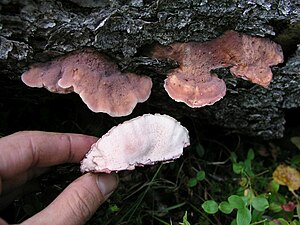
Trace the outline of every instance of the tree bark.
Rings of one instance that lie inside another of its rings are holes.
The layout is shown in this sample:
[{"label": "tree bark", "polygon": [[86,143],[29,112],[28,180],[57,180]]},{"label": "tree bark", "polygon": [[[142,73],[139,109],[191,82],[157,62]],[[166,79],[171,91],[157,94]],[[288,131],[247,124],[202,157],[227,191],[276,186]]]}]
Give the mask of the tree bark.
[{"label": "tree bark", "polygon": [[[44,1],[40,0],[0,0],[0,85],[1,89],[0,106],[2,117],[18,109],[21,104],[41,104],[52,95],[40,89],[33,91],[20,82],[20,76],[32,63],[49,61],[55,57],[86,46],[92,46],[113,58],[122,70],[126,70],[140,74],[151,76],[154,83],[151,97],[147,102],[139,104],[133,115],[150,112],[165,113],[177,118],[184,116],[191,116],[206,125],[218,125],[230,131],[245,135],[261,137],[265,139],[279,138],[283,136],[285,120],[285,109],[300,107],[300,46],[296,47],[300,42],[300,2],[291,0],[255,1],[245,0],[241,1],[227,0],[210,1],[176,0],[125,0],[121,1],[113,0],[100,1],[92,0],[71,0],[67,1],[49,0]],[[173,61],[159,61],[144,56],[143,51],[150,45],[156,42],[167,44],[178,41],[184,42],[191,41],[205,42],[219,36],[228,30],[234,30],[251,35],[269,38],[282,45],[285,57],[285,63],[273,68],[274,79],[267,89],[233,77],[225,68],[215,72],[226,81],[227,93],[223,99],[211,106],[196,109],[192,109],[182,103],[178,103],[169,98],[162,86],[167,70],[175,65]],[[10,122],[3,122],[0,127],[4,133],[12,131],[4,127]],[[27,124],[17,128],[24,129],[32,129],[37,127]],[[69,98],[80,98],[74,94]]]}]

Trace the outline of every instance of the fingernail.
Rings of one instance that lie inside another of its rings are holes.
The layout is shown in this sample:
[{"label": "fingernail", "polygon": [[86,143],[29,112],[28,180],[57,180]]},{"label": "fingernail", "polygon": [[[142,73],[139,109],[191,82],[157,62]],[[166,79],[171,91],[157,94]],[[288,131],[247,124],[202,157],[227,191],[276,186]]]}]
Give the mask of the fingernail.
[{"label": "fingernail", "polygon": [[108,198],[116,188],[118,184],[118,176],[114,174],[102,174],[97,177],[97,184],[100,190],[104,197],[104,198]]}]

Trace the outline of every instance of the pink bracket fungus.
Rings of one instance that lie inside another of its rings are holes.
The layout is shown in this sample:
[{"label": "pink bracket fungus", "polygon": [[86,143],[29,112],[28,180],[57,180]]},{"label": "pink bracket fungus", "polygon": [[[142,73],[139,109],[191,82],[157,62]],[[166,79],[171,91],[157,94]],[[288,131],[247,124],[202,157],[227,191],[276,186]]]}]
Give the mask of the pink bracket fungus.
[{"label": "pink bracket fungus", "polygon": [[46,63],[42,63],[31,66],[29,70],[22,75],[22,81],[27,85],[31,87],[46,87],[50,92],[63,93],[69,93],[74,91],[79,94],[83,101],[93,112],[104,112],[112,116],[125,116],[130,114],[138,102],[145,102],[149,97],[151,92],[152,84],[151,78],[146,76],[141,76],[131,73],[121,73],[118,69],[117,65],[112,62],[109,58],[93,49],[87,48],[80,51],[75,51]]},{"label": "pink bracket fungus", "polygon": [[113,171],[132,170],[137,166],[151,165],[157,162],[169,162],[181,156],[183,152],[183,148],[188,146],[190,144],[189,139],[188,130],[173,118],[167,115],[153,114],[145,114],[145,115],[132,119],[114,127],[94,144],[81,163],[81,172],[104,172],[109,173]]},{"label": "pink bracket fungus", "polygon": [[280,45],[273,42],[268,39],[255,37],[243,34],[233,31],[229,31],[219,37],[210,41],[202,43],[195,42],[179,43],[174,43],[168,46],[155,45],[151,51],[150,56],[160,59],[169,58],[176,60],[179,64],[179,68],[174,69],[169,73],[164,85],[165,88],[170,97],[179,102],[183,102],[192,107],[201,107],[207,105],[211,105],[225,96],[226,90],[225,82],[210,72],[213,69],[224,67],[230,67],[231,73],[237,77],[240,77],[267,88],[272,79],[272,73],[270,66],[276,65],[283,62],[283,55]]}]

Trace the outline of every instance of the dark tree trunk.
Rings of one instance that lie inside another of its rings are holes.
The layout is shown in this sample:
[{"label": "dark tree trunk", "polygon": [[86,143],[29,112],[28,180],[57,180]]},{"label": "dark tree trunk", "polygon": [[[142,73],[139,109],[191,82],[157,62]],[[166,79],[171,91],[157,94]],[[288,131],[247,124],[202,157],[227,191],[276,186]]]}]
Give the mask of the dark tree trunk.
[{"label": "dark tree trunk", "polygon": [[[285,109],[300,107],[300,46],[296,47],[300,42],[300,3],[296,0],[253,1],[245,0],[241,1],[227,0],[210,1],[178,0],[127,0],[119,1],[73,0],[66,1],[44,0],[0,0],[0,85],[1,89],[0,102],[0,115],[7,120],[0,122],[0,132],[7,133],[20,129],[43,129],[44,119],[61,125],[72,119],[80,127],[82,122],[89,128],[104,115],[89,112],[76,94],[64,97],[49,93],[42,89],[27,88],[20,80],[20,76],[32,63],[47,61],[59,55],[88,46],[92,46],[113,58],[122,69],[151,76],[154,82],[154,87],[150,98],[147,102],[139,104],[134,112],[130,117],[149,112],[166,113],[174,117],[190,116],[203,124],[217,125],[237,133],[269,139],[282,137],[285,123]],[[217,74],[225,79],[228,91],[225,97],[214,105],[196,109],[191,109],[184,104],[175,102],[168,97],[162,86],[167,69],[174,66],[174,62],[166,61],[162,62],[143,56],[143,51],[154,42],[168,44],[177,41],[207,41],[217,37],[228,30],[234,30],[251,35],[269,38],[282,45],[285,57],[284,64],[273,68],[274,79],[270,86],[266,89],[243,80],[232,77],[227,69],[218,70]],[[66,115],[59,120],[57,114],[60,112]],[[58,129],[54,125],[44,129]],[[63,107],[71,107],[76,109],[63,109]],[[47,112],[43,111],[46,107],[50,108]],[[83,132],[89,132],[88,128]]]}]

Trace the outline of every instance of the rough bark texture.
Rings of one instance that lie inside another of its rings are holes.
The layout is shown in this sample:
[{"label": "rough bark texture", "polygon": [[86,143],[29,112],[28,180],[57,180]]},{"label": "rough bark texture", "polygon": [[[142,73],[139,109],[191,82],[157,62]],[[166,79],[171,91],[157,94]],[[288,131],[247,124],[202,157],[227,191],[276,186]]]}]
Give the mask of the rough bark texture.
[{"label": "rough bark texture", "polygon": [[[283,0],[261,1],[244,0],[240,1],[228,0],[209,1],[181,0],[125,0],[121,1],[111,0],[102,1],[84,0],[61,1],[49,0],[44,1],[40,0],[0,0],[0,76],[1,98],[0,107],[4,109],[7,105],[4,96],[29,98],[28,89],[18,81],[21,75],[31,63],[47,61],[57,56],[85,46],[93,46],[97,49],[113,57],[120,67],[125,70],[151,76],[154,82],[152,94],[145,107],[153,112],[166,113],[174,117],[187,116],[192,116],[206,123],[218,125],[238,133],[253,136],[258,136],[266,139],[278,138],[283,135],[285,119],[284,110],[300,106],[300,45],[300,22],[300,3],[296,0]],[[166,70],[177,65],[170,61],[159,61],[145,57],[143,53],[151,43],[157,42],[167,44],[177,41],[206,41],[217,37],[228,30],[234,30],[256,36],[267,37],[282,45],[285,56],[285,63],[273,69],[274,79],[270,86],[266,89],[242,80],[234,78],[230,75],[227,69],[218,70],[216,74],[225,79],[228,89],[225,98],[213,105],[197,109],[191,109],[182,103],[176,103],[167,96],[162,86]]]}]

